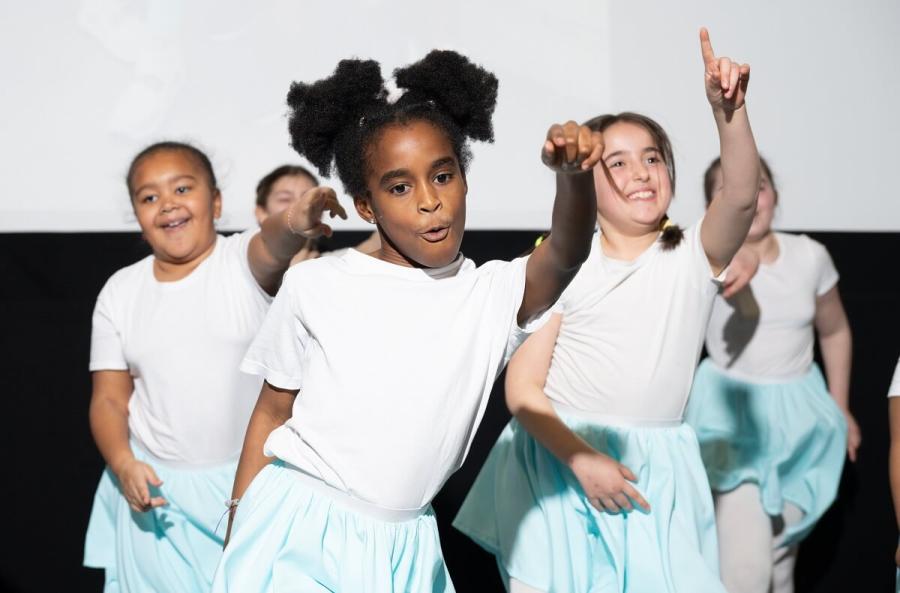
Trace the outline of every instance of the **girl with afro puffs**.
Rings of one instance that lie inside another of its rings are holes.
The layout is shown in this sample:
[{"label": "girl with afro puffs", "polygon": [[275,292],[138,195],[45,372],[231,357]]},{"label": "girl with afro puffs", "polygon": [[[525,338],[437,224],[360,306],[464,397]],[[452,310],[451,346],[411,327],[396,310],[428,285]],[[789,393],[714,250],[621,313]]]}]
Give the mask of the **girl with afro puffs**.
[{"label": "girl with afro puffs", "polygon": [[[479,268],[458,252],[464,231],[467,189],[468,139],[491,141],[497,78],[453,51],[433,51],[423,60],[393,73],[403,96],[390,103],[376,61],[344,60],[330,77],[312,84],[295,83],[289,94],[293,147],[328,176],[333,163],[360,216],[377,227],[382,246],[370,255],[355,250],[292,267],[241,367],[265,378],[245,439],[233,492],[237,504],[230,520],[230,539],[216,575],[213,591],[249,593],[268,591],[374,593],[393,591],[450,592],[454,589],[443,560],[435,518],[429,503],[449,476],[463,463],[495,379],[525,336],[545,320],[547,312],[588,255],[594,226],[595,194],[591,172],[602,154],[602,135],[572,122],[550,126],[541,157],[557,178],[551,235],[527,258],[490,262]],[[377,346],[358,337],[376,336]]]}]

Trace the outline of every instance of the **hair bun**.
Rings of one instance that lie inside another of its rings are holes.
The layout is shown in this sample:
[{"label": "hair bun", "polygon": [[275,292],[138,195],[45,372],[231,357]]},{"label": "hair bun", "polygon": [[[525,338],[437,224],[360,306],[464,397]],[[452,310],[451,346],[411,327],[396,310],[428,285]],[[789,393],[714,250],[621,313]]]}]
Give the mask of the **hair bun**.
[{"label": "hair bun", "polygon": [[404,104],[433,101],[443,111],[449,115],[467,137],[482,141],[493,141],[492,115],[497,101],[498,81],[493,74],[474,64],[457,52],[445,50],[433,50],[423,59],[409,66],[394,71],[397,87],[407,90],[398,102]]},{"label": "hair bun", "polygon": [[298,82],[292,83],[287,98],[287,103],[290,109],[289,128],[293,148],[313,164],[325,176],[330,176],[337,138],[350,123],[358,121],[369,108],[386,104],[386,93],[379,63],[374,60],[340,60],[332,76],[309,84]]}]

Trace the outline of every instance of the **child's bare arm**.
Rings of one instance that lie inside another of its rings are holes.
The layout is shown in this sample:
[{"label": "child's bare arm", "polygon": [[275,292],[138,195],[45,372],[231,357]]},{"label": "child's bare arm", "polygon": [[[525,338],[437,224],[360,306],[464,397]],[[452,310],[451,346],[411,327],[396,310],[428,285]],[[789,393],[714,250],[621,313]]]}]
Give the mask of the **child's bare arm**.
[{"label": "child's bare arm", "polygon": [[755,214],[760,175],[759,156],[748,118],[745,100],[751,67],[714,54],[707,31],[703,28],[700,35],[702,56],[704,61],[706,94],[712,108],[719,135],[723,184],[722,194],[710,204],[701,229],[701,240],[713,271],[718,273],[728,265],[732,258],[744,242]]},{"label": "child's bare arm", "polygon": [[[232,491],[232,499],[240,499],[254,478],[273,459],[263,454],[264,444],[270,433],[290,419],[297,390],[282,390],[264,382],[249,422],[245,437]],[[230,536],[233,518],[237,507],[232,507],[229,514],[228,527],[225,540],[226,544]]]},{"label": "child's bare arm", "polygon": [[530,257],[527,265],[525,293],[517,316],[520,324],[543,312],[555,302],[586,259],[590,251],[590,243],[596,223],[596,197],[593,178],[593,167],[600,161],[603,151],[602,135],[571,121],[563,125],[555,125],[550,128],[542,152],[543,163],[556,172],[556,195],[554,203],[550,236],[537,247]]}]

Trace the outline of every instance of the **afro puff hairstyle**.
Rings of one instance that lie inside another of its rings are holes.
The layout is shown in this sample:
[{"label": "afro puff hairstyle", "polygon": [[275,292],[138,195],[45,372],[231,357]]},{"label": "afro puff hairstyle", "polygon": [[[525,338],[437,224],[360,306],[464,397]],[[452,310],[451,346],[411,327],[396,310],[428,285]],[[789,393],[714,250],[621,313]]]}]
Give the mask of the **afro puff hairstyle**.
[{"label": "afro puff hairstyle", "polygon": [[405,91],[396,102],[390,103],[378,63],[371,60],[341,60],[332,76],[310,84],[294,82],[286,98],[290,109],[289,130],[293,148],[317,167],[323,176],[331,177],[333,163],[346,192],[352,196],[368,195],[366,183],[369,150],[385,126],[426,120],[447,134],[463,173],[472,157],[467,145],[468,139],[493,142],[492,115],[496,104],[498,85],[497,77],[455,52],[434,50],[419,62],[393,71],[397,86]]}]

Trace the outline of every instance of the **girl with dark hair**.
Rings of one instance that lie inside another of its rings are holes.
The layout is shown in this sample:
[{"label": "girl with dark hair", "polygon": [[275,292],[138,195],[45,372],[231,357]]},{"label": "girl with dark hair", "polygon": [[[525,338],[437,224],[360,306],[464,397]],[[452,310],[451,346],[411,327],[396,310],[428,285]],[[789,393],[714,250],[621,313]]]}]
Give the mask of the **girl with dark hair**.
[{"label": "girl with dark hair", "polygon": [[258,183],[256,189],[256,202],[255,215],[258,223],[262,224],[268,216],[282,212],[308,190],[319,185],[318,179],[307,169],[299,165],[283,165],[276,168],[263,177]]},{"label": "girl with dark hair", "polygon": [[[288,96],[293,147],[328,176],[333,166],[361,217],[377,227],[382,246],[369,256],[356,250],[292,267],[241,367],[266,378],[248,428],[234,487],[233,531],[215,580],[214,592],[335,591],[357,593],[454,591],[443,559],[431,501],[449,475],[462,464],[484,410],[493,382],[526,334],[545,321],[547,312],[588,255],[596,201],[591,170],[602,154],[602,136],[573,122],[551,126],[541,152],[545,164],[557,174],[552,233],[528,258],[490,262],[478,268],[458,252],[465,225],[469,139],[491,141],[497,78],[453,51],[433,51],[419,62],[393,73],[403,96],[390,103],[376,61],[343,60],[332,76],[312,84],[294,83]],[[379,341],[360,340],[361,332]]]},{"label": "girl with dark hair", "polygon": [[[257,220],[261,225],[268,216],[280,213],[288,207],[308,190],[319,185],[318,179],[307,168],[297,165],[282,165],[270,172],[259,181],[256,190],[256,206],[255,213]],[[320,254],[319,247],[316,242],[311,241],[297,253],[291,261],[291,265],[304,261],[317,258]],[[365,253],[371,253],[380,247],[377,230],[354,248]],[[331,253],[336,254],[340,251]]]},{"label": "girl with dark hair", "polygon": [[[761,263],[747,288],[715,299],[706,335],[707,357],[697,370],[686,418],[696,431],[715,500],[723,580],[730,593],[788,593],[793,590],[793,570],[799,543],[812,529],[836,497],[846,452],[854,462],[861,435],[849,408],[849,385],[852,349],[851,332],[837,287],[838,274],[825,247],[806,236],[773,231],[772,226],[778,194],[768,163],[761,159],[762,172],[755,215],[742,252],[749,252]],[[717,158],[706,171],[704,185],[709,209],[723,196],[723,171],[721,161]],[[825,365],[827,384],[812,357],[816,333]]]},{"label": "girl with dark hair", "polygon": [[189,593],[208,592],[224,540],[215,531],[234,477],[240,444],[261,381],[237,372],[241,357],[261,324],[273,293],[292,256],[311,238],[331,230],[319,222],[323,210],[344,215],[332,191],[325,189],[309,192],[281,215],[271,217],[258,229],[227,237],[217,235],[213,221],[220,216],[222,199],[210,161],[203,152],[185,143],[161,142],[146,148],[133,159],[126,180],[134,212],[153,254],[113,274],[99,294],[93,316],[90,361],[93,385],[90,407],[91,431],[107,466],[98,487],[87,533],[84,564],[105,569],[107,592],[175,591]]},{"label": "girl with dark hair", "polygon": [[681,420],[710,309],[723,272],[743,241],[751,222],[759,176],[759,161],[744,102],[750,67],[714,55],[706,30],[700,32],[707,95],[719,133],[725,177],[723,197],[700,222],[683,231],[667,222],[666,213],[673,193],[675,174],[670,144],[662,128],[649,118],[632,113],[597,117],[587,125],[602,132],[605,147],[602,161],[594,170],[599,228],[588,260],[560,299],[549,322],[524,343],[511,360],[506,379],[506,401],[514,417],[497,442],[453,524],[494,554],[511,592],[560,591],[662,593],[688,592],[725,593],[719,578],[713,505],[694,432]]}]

